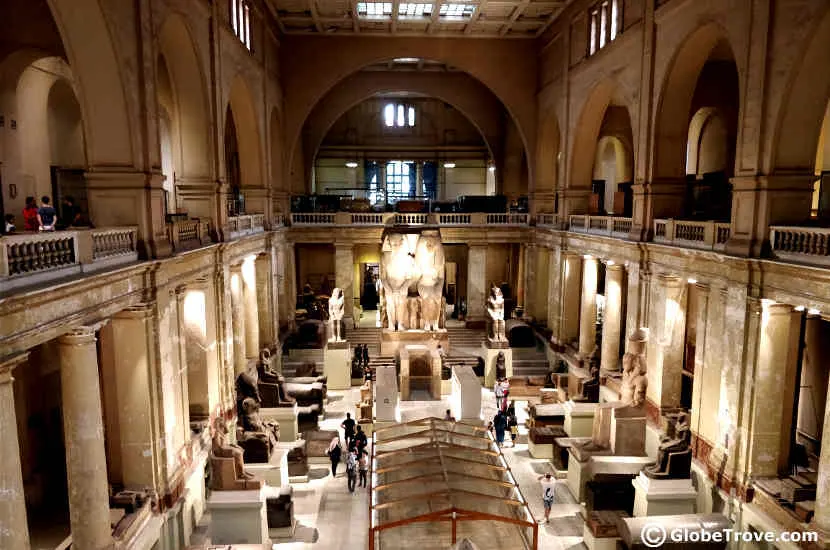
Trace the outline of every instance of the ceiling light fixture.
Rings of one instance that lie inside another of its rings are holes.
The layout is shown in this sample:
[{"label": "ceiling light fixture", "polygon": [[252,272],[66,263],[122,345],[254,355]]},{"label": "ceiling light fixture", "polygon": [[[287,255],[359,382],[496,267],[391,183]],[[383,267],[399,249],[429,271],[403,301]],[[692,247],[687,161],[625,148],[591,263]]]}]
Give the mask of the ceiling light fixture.
[{"label": "ceiling light fixture", "polygon": [[456,167],[456,163],[452,162],[445,162],[443,165],[443,167],[447,169],[451,169]]},{"label": "ceiling light fixture", "polygon": [[805,306],[801,305],[800,306],[796,306],[794,309],[795,311],[802,312],[806,309]]},{"label": "ceiling light fixture", "polygon": [[496,171],[496,167],[495,164],[490,164],[492,165],[489,165],[488,169],[490,172],[494,172]]},{"label": "ceiling light fixture", "polygon": [[696,284],[697,282],[698,281],[694,278],[688,278],[687,281],[690,284]]},{"label": "ceiling light fixture", "polygon": [[395,58],[394,57],[393,62],[397,63],[406,64],[418,63],[420,60],[420,58],[410,57],[401,57],[399,58]]},{"label": "ceiling light fixture", "polygon": [[350,161],[345,163],[345,166],[349,168],[356,168],[358,167],[358,163],[354,161]]},{"label": "ceiling light fixture", "polygon": [[819,315],[821,314],[820,310],[813,308],[808,310],[808,314],[811,315]]}]

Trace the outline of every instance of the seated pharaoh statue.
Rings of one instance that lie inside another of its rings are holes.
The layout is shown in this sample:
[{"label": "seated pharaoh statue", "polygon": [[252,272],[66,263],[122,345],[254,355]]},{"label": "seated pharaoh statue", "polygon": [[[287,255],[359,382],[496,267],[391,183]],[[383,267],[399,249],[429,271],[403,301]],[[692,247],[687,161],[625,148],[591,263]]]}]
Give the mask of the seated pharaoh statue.
[{"label": "seated pharaoh statue", "polygon": [[657,462],[643,469],[643,473],[650,478],[659,479],[676,479],[689,478],[692,458],[691,447],[691,432],[687,413],[683,412],[678,415],[674,428],[674,437],[664,436],[661,440],[658,450]]},{"label": "seated pharaoh statue", "polygon": [[259,380],[257,374],[257,370],[250,367],[239,374],[236,379],[235,385],[237,408],[237,415],[241,417],[244,413],[242,405],[243,399],[250,398],[258,403],[262,403],[262,398],[259,389]]},{"label": "seated pharaoh statue", "polygon": [[254,479],[254,475],[244,471],[244,450],[240,447],[229,442],[227,435],[227,426],[224,418],[218,417],[214,422],[214,433],[212,438],[211,457],[211,481],[210,486],[211,490],[236,490],[261,489],[261,482]]},{"label": "seated pharaoh statue", "polygon": [[239,445],[244,451],[244,458],[247,463],[267,463],[279,439],[279,423],[271,421],[262,421],[259,412],[260,407],[258,402],[251,398],[245,398],[242,403],[243,412],[239,418],[239,426],[237,430],[237,438]]},{"label": "seated pharaoh statue", "polygon": [[590,378],[582,383],[582,395],[575,396],[572,400],[576,402],[593,403],[598,403],[599,399],[600,381],[600,372],[598,367],[592,366],[590,369]]},{"label": "seated pharaoh statue", "polygon": [[[642,456],[644,452],[645,424],[645,398],[648,381],[646,375],[645,345],[647,338],[645,331],[638,329],[630,336],[628,350],[623,358],[623,372],[619,401],[600,404],[595,411],[591,441],[581,445],[574,446],[575,455],[580,460],[586,460],[593,454],[608,454],[632,456]],[[616,440],[611,440],[612,431]],[[615,429],[612,430],[612,423],[615,423]]]}]

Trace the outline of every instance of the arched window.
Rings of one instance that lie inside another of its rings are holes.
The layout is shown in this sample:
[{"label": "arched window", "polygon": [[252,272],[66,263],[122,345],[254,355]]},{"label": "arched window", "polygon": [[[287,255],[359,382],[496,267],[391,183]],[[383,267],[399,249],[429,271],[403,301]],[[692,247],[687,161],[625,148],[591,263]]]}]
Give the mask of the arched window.
[{"label": "arched window", "polygon": [[389,103],[385,105],[383,113],[385,126],[390,128],[395,127],[399,128],[414,127],[416,118],[415,110],[414,106],[409,105]]}]

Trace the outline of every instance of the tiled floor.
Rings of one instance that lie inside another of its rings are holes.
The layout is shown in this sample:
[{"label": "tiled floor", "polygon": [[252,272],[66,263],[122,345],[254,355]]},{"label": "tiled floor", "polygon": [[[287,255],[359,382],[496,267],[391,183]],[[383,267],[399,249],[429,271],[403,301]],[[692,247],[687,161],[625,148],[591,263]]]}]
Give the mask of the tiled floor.
[{"label": "tiled floor", "polygon": [[[340,466],[338,477],[332,478],[323,465],[312,468],[309,483],[294,485],[294,508],[298,526],[294,542],[275,544],[274,550],[351,550],[368,548],[369,506],[368,490],[358,488],[353,494],[348,492],[344,467]],[[557,486],[557,499],[551,514],[551,522],[539,525],[539,550],[562,550],[582,546],[582,522],[577,515],[580,507],[573,500],[564,482],[560,481]],[[536,519],[543,518],[541,487],[536,479],[548,469],[549,461],[530,458],[526,444],[518,443],[515,448],[507,447],[503,451],[524,496],[530,504],[531,512]],[[346,392],[329,391],[333,398],[327,406],[326,419],[321,422],[321,429],[336,429],[343,420],[347,411],[354,414],[353,405],[358,399],[359,390],[355,388]],[[407,421],[430,416],[442,417],[449,406],[448,398],[438,401],[406,401],[401,403],[402,420]],[[493,392],[483,388],[482,398],[484,418],[492,418],[496,410]],[[525,403],[516,401],[516,408],[522,426]],[[519,441],[523,441],[526,434],[521,433]]]}]

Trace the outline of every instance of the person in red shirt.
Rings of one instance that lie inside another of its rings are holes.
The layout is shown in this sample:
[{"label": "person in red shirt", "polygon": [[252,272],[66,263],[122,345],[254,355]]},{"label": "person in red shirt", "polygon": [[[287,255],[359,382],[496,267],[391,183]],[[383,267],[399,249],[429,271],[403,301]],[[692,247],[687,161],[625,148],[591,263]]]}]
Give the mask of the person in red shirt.
[{"label": "person in red shirt", "polygon": [[23,229],[26,231],[38,231],[39,227],[38,212],[38,207],[36,203],[35,198],[30,196],[25,198],[25,205],[23,211]]}]

